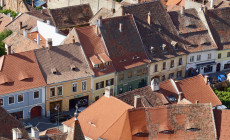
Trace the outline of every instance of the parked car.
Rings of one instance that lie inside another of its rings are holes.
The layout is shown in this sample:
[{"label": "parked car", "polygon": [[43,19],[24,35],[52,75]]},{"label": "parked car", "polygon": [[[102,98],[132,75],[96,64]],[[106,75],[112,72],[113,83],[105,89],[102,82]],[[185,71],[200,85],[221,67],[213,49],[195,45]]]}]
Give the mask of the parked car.
[{"label": "parked car", "polygon": [[[70,115],[63,114],[59,114],[59,122],[62,122],[72,118]],[[58,121],[58,115],[53,115],[55,116],[51,116],[50,119],[51,122],[54,123]]]},{"label": "parked car", "polygon": [[32,124],[24,122],[23,121],[23,125],[25,129],[29,129],[29,128],[33,127]]},{"label": "parked car", "polygon": [[226,80],[226,79],[225,75],[218,75],[217,77],[220,82],[222,82]]}]

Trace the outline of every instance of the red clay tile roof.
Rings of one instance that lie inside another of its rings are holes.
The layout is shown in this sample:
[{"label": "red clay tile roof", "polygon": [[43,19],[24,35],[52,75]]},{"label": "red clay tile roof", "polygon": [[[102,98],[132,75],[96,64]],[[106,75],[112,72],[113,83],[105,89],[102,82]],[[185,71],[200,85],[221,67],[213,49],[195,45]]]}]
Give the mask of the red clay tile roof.
[{"label": "red clay tile roof", "polygon": [[0,135],[0,139],[3,140],[7,140],[5,139],[10,140],[14,139],[11,137],[13,136],[12,131],[13,128],[19,128],[22,133],[22,138],[26,139],[29,138],[29,137],[26,130],[24,128],[23,124],[18,120],[11,115],[4,109],[1,106],[0,108],[0,113],[1,111],[0,120],[0,129],[1,127]]},{"label": "red clay tile roof", "polygon": [[[209,85],[206,84],[202,75],[201,74],[190,78],[187,78],[183,80],[176,82],[177,87],[180,92],[182,92],[182,97],[186,98],[188,100],[193,103],[196,103],[196,99],[197,101],[198,99],[199,103],[211,103],[213,107],[214,106],[218,105],[222,105],[221,101],[218,98]],[[169,79],[160,83],[160,92],[164,94],[164,95],[168,97],[173,96],[176,98],[178,98],[178,96],[173,87]]]},{"label": "red clay tile roof", "polygon": [[37,36],[39,33],[40,37],[40,46],[46,47],[46,40],[41,34],[36,31],[36,32],[27,33],[27,38],[28,38],[33,41],[37,43]]},{"label": "red clay tile roof", "polygon": [[215,119],[216,128],[217,132],[217,136],[219,140],[225,140],[229,139],[230,135],[230,125],[229,127],[230,121],[230,110],[220,110],[214,109],[213,111]]},{"label": "red clay tile roof", "polygon": [[54,9],[50,9],[49,11],[55,26],[60,29],[61,28],[69,28],[84,25],[88,24],[89,20],[92,18],[93,14],[93,13],[89,4],[81,4],[83,5],[78,5],[61,8]]},{"label": "red clay tile roof", "polygon": [[69,127],[73,127],[73,123],[75,122],[75,117],[72,117],[72,118],[68,120],[63,122],[62,124],[68,126]]},{"label": "red clay tile roof", "polygon": [[169,12],[169,16],[170,15],[173,22],[179,32],[182,39],[181,41],[186,47],[188,52],[194,52],[210,50],[217,49],[217,47],[210,37],[207,29],[206,29],[198,15],[197,11],[194,9],[185,9],[184,11],[184,15],[181,15],[180,11],[175,11]]},{"label": "red clay tile roof", "polygon": [[[146,51],[148,55],[152,61],[159,61],[170,58],[175,57],[179,55],[183,55],[187,52],[186,51],[183,46],[183,45],[180,41],[179,35],[168,14],[165,8],[159,0],[154,1],[142,3],[134,5],[126,6],[124,6],[123,10],[123,14],[133,14],[136,23]],[[175,50],[171,43],[174,41],[178,42],[178,50]],[[148,14],[150,12],[151,23],[149,26],[148,19]]]},{"label": "red clay tile roof", "polygon": [[[77,28],[76,30],[78,35],[77,35],[80,41],[82,47],[88,60],[90,63],[90,65],[95,74],[95,76],[99,76],[107,74],[114,72],[115,72],[115,70],[113,66],[113,62],[111,62],[111,64],[106,66],[103,64],[101,64],[99,68],[93,68],[93,66],[91,62],[90,58],[94,56],[95,58],[95,55],[98,59],[98,60],[100,59],[99,55],[103,54],[108,55],[108,53],[101,37],[96,35],[95,29],[96,31],[96,26],[87,26],[89,27]],[[102,63],[101,59],[99,63],[97,64]],[[108,58],[105,59],[108,60]]]},{"label": "red clay tile roof", "polygon": [[[145,98],[147,101],[149,105],[150,106],[146,106],[142,105],[141,107],[152,107],[159,106],[170,103],[165,99],[164,95],[163,95],[160,93],[153,92],[150,86],[146,86],[146,87],[141,88],[131,91],[120,94],[116,96],[119,99],[128,104],[133,106],[134,104],[134,96],[136,96],[140,95],[140,96]],[[140,100],[142,100],[142,104],[144,103],[143,99]]]},{"label": "red clay tile roof", "polygon": [[[93,104],[91,105],[79,114],[78,120],[79,120],[82,130],[82,131],[84,135],[93,139],[97,139],[100,137],[118,120],[127,109],[131,109],[133,107],[112,96],[108,98],[108,97],[103,96]],[[117,129],[115,133],[118,131],[122,131],[121,127],[120,129]]]},{"label": "red clay tile roof", "polygon": [[230,37],[229,39],[230,33],[230,19],[229,21],[230,15],[230,7],[225,7],[227,8],[220,8],[216,9],[208,10],[206,15],[208,20],[209,26],[213,35],[214,38],[218,45],[219,49],[230,49]]},{"label": "red clay tile roof", "polygon": [[0,32],[2,32],[5,28],[5,26],[11,22],[11,17],[7,16],[7,15],[0,13]]},{"label": "red clay tile roof", "polygon": [[[45,80],[48,84],[50,84],[58,82],[67,81],[80,78],[91,76],[93,75],[93,72],[88,65],[87,61],[82,50],[79,45],[76,43],[74,44],[70,44],[58,46],[54,46],[50,48],[52,49],[45,48],[34,50],[38,63],[40,67]],[[72,70],[71,67],[73,64],[76,68]],[[53,74],[52,71],[54,69],[56,70],[56,74]]]},{"label": "red clay tile roof", "polygon": [[[102,22],[102,27],[101,25],[100,30],[104,40],[109,53],[110,58],[111,58],[115,68],[117,72],[121,71],[146,64],[146,63],[150,62],[145,53],[141,38],[140,37],[137,29],[132,15],[126,15],[128,16],[123,16],[111,18],[104,19]],[[119,25],[120,27],[122,23],[122,32],[119,31]]]},{"label": "red clay tile roof", "polygon": [[[3,94],[15,92],[45,86],[46,84],[40,70],[34,55],[33,51],[26,51],[28,52],[17,53],[10,55],[1,56],[4,57],[4,61],[2,64],[2,69],[0,72],[0,77],[4,76],[12,82],[5,83],[0,85],[0,94],[3,95]],[[24,75],[28,75],[27,79],[22,80],[21,75],[21,73],[24,73]]]},{"label": "red clay tile roof", "polygon": [[[31,50],[38,49],[42,48],[42,46],[37,44],[35,41],[30,39],[30,34],[28,34],[28,38],[16,32],[13,33],[2,42],[6,43],[9,46],[11,46],[11,50],[15,53],[23,52]],[[41,37],[41,38],[45,39],[42,37]]]},{"label": "red clay tile roof", "polygon": [[61,133],[63,132],[56,128],[50,128],[44,131],[39,133],[39,136],[45,135],[49,135]]},{"label": "red clay tile roof", "polygon": [[102,19],[109,18],[113,16],[112,12],[110,12],[112,11],[103,7],[90,19],[89,23],[90,22],[92,24],[94,24],[99,17],[102,16]]},{"label": "red clay tile roof", "polygon": [[26,13],[26,14],[36,17],[45,21],[49,20],[52,26],[53,25],[55,24],[53,22],[51,16],[48,10],[46,9],[41,9],[43,10],[38,10],[27,12]]},{"label": "red clay tile roof", "polygon": [[102,64],[102,61],[100,60],[99,59],[96,55],[94,55],[89,58],[92,64],[93,63],[94,65],[101,64]]}]

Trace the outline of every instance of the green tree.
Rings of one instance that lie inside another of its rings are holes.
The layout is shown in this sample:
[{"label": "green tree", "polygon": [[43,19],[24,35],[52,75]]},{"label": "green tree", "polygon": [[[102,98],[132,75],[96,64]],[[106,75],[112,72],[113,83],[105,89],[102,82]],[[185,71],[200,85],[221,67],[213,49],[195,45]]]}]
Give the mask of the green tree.
[{"label": "green tree", "polygon": [[229,87],[225,90],[227,91],[220,91],[214,88],[213,90],[224,105],[228,108],[230,108],[230,87]]},{"label": "green tree", "polygon": [[12,34],[12,31],[10,30],[6,30],[6,29],[0,33],[0,56],[5,55],[6,54],[5,49],[5,43],[3,43],[3,40],[8,37],[8,36]]}]

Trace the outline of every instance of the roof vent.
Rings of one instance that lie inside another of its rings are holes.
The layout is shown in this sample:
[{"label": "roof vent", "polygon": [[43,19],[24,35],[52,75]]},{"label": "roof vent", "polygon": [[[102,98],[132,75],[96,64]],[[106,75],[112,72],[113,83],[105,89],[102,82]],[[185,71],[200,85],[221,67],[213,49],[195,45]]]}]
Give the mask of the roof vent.
[{"label": "roof vent", "polygon": [[196,26],[190,19],[186,19],[188,20],[185,20],[185,26],[188,27],[192,28],[196,28]]},{"label": "roof vent", "polygon": [[52,68],[51,71],[53,74],[57,74],[57,72],[56,68]]},{"label": "roof vent", "polygon": [[162,49],[164,53],[168,52],[166,50],[166,44],[162,44]]},{"label": "roof vent", "polygon": [[140,137],[148,137],[150,135],[148,133],[144,132],[139,132],[137,133],[133,136]]},{"label": "roof vent", "polygon": [[151,46],[150,51],[152,53],[154,53],[154,48],[155,47]]},{"label": "roof vent", "polygon": [[174,48],[174,50],[178,50],[178,42],[174,41],[172,41],[171,44]]},{"label": "roof vent", "polygon": [[125,59],[121,59],[123,60],[120,60],[120,62],[124,62],[128,60]]},{"label": "roof vent", "polygon": [[158,133],[169,134],[173,134],[175,132],[172,130],[163,130],[165,131],[161,131]]},{"label": "roof vent", "polygon": [[203,45],[208,45],[209,43],[209,42],[206,38],[202,38],[200,44]]},{"label": "roof vent", "polygon": [[122,30],[123,27],[123,24],[121,22],[119,25],[119,31],[122,32],[123,32],[123,28]]},{"label": "roof vent", "polygon": [[132,59],[139,59],[140,57],[136,55],[132,57],[134,58]]},{"label": "roof vent", "polygon": [[200,129],[196,128],[188,128],[190,129],[186,129],[186,131],[200,131]]},{"label": "roof vent", "polygon": [[70,65],[71,70],[75,71],[76,70],[76,66],[72,64],[73,65]]}]

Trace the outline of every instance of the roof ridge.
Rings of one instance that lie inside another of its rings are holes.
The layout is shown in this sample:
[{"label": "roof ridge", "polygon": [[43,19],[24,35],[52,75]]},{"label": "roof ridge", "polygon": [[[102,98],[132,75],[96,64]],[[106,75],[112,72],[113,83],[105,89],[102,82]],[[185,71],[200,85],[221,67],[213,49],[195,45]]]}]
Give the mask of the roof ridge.
[{"label": "roof ridge", "polygon": [[[62,7],[53,9],[49,9],[51,10],[64,9],[66,9],[74,7],[79,7],[85,5],[89,5],[90,6],[89,3],[84,3],[86,4],[75,5]],[[90,8],[91,8],[92,7],[90,7]]]},{"label": "roof ridge", "polygon": [[78,28],[75,28],[75,30],[80,31],[80,30],[84,30],[95,27],[97,25],[89,25],[91,26],[86,26]]},{"label": "roof ridge", "polygon": [[137,6],[148,3],[160,2],[160,0],[153,0],[155,1],[150,1],[142,2],[135,4],[136,3],[128,5],[122,5],[125,7]]}]

